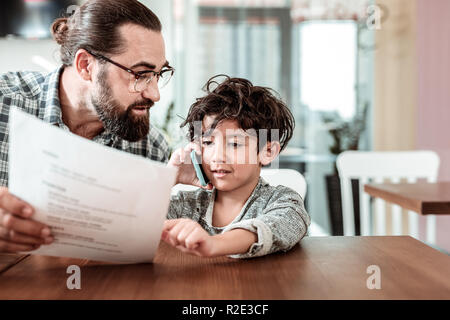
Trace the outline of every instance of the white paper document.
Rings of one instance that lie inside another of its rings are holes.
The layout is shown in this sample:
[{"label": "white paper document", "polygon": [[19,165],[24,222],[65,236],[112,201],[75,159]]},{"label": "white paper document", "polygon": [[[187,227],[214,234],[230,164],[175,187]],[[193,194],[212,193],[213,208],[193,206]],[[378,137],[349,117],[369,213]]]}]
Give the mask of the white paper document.
[{"label": "white paper document", "polygon": [[31,254],[78,258],[119,263],[128,263],[151,262],[159,244],[163,223],[166,217],[170,198],[171,188],[174,184],[176,172],[174,168],[167,168],[164,164],[101,145],[44,122],[17,109],[11,109],[10,115],[9,160],[9,191],[31,205],[37,210],[32,218],[49,226],[56,241],[50,245],[43,245]]}]

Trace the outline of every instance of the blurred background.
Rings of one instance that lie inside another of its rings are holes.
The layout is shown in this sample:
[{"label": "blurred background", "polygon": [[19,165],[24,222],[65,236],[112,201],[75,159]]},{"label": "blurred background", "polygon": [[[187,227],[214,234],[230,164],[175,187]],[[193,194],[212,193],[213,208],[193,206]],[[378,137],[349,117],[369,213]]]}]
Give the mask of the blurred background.
[{"label": "blurred background", "polygon": [[[254,84],[273,88],[290,107],[296,119],[296,130],[288,148],[279,158],[280,167],[296,169],[304,175],[308,184],[306,206],[314,221],[327,234],[342,235],[342,221],[336,189],[339,185],[335,164],[336,156],[346,150],[434,150],[439,154],[441,161],[439,180],[450,181],[450,166],[441,165],[450,162],[450,105],[450,91],[447,87],[450,82],[450,1],[446,0],[164,0],[142,0],[162,20],[167,58],[176,70],[174,80],[161,92],[161,100],[151,112],[152,124],[163,130],[173,148],[183,143],[179,125],[196,97],[203,95],[202,87],[211,76],[218,74],[249,78]],[[59,65],[58,47],[50,38],[49,27],[55,18],[71,14],[82,1],[20,0],[0,2],[0,72],[24,70],[51,71]],[[437,244],[450,251],[449,218],[438,217]]]}]

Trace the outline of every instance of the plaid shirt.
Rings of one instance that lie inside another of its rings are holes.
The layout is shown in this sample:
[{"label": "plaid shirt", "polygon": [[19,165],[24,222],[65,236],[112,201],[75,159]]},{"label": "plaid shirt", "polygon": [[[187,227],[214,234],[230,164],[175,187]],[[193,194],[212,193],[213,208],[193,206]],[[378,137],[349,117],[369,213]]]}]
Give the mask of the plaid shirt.
[{"label": "plaid shirt", "polygon": [[[8,139],[9,123],[9,111],[12,106],[33,115],[46,122],[58,126],[63,129],[70,132],[69,128],[63,123],[59,97],[59,81],[63,66],[46,76],[36,72],[12,72],[0,75],[0,186],[8,186],[8,152],[9,144]],[[137,142],[129,142],[106,130],[94,138],[93,141],[127,152],[149,158],[149,159],[162,162],[167,162],[170,152],[169,147],[163,135],[155,128],[151,127],[148,135],[144,138]]]}]

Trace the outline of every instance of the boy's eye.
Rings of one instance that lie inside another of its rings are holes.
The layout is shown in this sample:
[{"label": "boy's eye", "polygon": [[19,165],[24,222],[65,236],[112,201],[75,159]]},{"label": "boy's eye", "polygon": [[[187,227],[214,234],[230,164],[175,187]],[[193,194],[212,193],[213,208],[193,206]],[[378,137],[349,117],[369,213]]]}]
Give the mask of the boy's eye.
[{"label": "boy's eye", "polygon": [[212,144],[212,141],[210,140],[202,140],[202,144],[204,145],[208,145]]},{"label": "boy's eye", "polygon": [[243,145],[237,142],[232,142],[228,144],[231,146],[237,148],[237,147],[241,147]]}]

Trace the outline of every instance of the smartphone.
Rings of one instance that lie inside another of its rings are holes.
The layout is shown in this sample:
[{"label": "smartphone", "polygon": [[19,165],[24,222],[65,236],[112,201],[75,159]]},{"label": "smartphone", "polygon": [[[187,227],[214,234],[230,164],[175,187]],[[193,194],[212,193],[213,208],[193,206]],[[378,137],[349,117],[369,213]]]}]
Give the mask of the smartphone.
[{"label": "smartphone", "polygon": [[201,161],[201,157],[194,151],[196,150],[192,150],[190,154],[193,165],[198,179],[203,187],[205,187],[208,185],[209,181],[200,163]]}]

